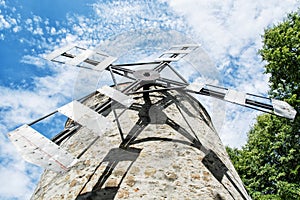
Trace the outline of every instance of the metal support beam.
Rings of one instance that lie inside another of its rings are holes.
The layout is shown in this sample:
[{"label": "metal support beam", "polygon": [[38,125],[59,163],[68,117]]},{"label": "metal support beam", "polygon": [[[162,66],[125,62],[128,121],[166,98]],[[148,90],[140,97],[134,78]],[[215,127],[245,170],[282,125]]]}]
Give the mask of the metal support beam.
[{"label": "metal support beam", "polygon": [[191,85],[186,88],[187,92],[192,92],[198,94],[209,96],[233,103],[250,108],[260,111],[268,113],[287,118],[293,120],[296,115],[296,110],[287,103],[283,101],[272,99],[265,97],[248,93],[244,93],[217,86],[206,84],[199,84],[199,88],[198,90],[194,83],[191,87]]}]

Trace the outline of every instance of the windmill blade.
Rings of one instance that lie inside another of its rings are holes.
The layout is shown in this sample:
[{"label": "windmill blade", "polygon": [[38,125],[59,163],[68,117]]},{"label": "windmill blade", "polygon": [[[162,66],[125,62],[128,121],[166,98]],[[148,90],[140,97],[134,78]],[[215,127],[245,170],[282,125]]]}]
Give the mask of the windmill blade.
[{"label": "windmill blade", "polygon": [[41,134],[29,126],[27,125],[23,125],[17,129],[7,135],[11,141],[15,146],[24,159],[29,162],[42,167],[46,169],[52,170],[58,172],[62,172],[67,170],[77,162],[78,160],[69,153]]},{"label": "windmill blade", "polygon": [[67,46],[60,48],[45,56],[45,60],[46,59],[53,62],[57,62],[70,65],[89,69],[102,72],[103,71],[114,62],[117,58],[110,56],[103,52],[98,50],[94,50],[86,49],[85,48],[73,45],[67,45]]},{"label": "windmill blade", "polygon": [[75,48],[75,45],[71,44],[70,45],[64,46],[55,50],[51,53],[45,56],[45,59],[49,60],[50,61],[51,61],[58,57],[63,55],[65,53],[74,48]]},{"label": "windmill blade", "polygon": [[108,67],[115,61],[117,60],[117,58],[110,56],[106,57],[103,61],[100,62],[96,65],[94,70],[102,72],[103,71]]},{"label": "windmill blade", "polygon": [[167,51],[166,51],[156,59],[155,60],[155,61],[164,62],[168,62],[177,61],[184,57],[185,56],[199,47],[199,45],[195,44],[185,44],[181,45],[177,45],[173,46]]},{"label": "windmill blade", "polygon": [[228,89],[226,95],[225,93],[224,100],[226,101],[240,105],[246,105],[246,93],[239,92],[231,89]]},{"label": "windmill blade", "polygon": [[204,89],[205,84],[203,83],[195,82],[191,84],[189,84],[186,88],[187,90],[195,93],[201,92],[200,91],[203,87]]},{"label": "windmill blade", "polygon": [[70,60],[65,62],[65,64],[67,64],[71,65],[76,66],[88,59],[90,57],[94,55],[95,53],[96,55],[96,52],[92,50],[88,49],[85,50],[81,53],[77,55],[75,55],[75,57],[71,59]]},{"label": "windmill blade", "polygon": [[285,117],[290,119],[294,119],[297,113],[295,109],[287,103],[287,102],[274,99],[271,99],[274,110],[274,113],[279,116]]},{"label": "windmill blade", "polygon": [[58,113],[59,112],[71,119],[75,121],[94,132],[96,134],[100,136],[106,131],[110,129],[112,126],[112,122],[88,107],[75,100],[65,105],[58,109]]},{"label": "windmill blade", "polygon": [[128,96],[121,92],[111,87],[107,86],[103,86],[103,87],[97,90],[99,92],[107,96],[128,108],[132,105],[133,101],[134,101],[132,97]]},{"label": "windmill blade", "polygon": [[237,91],[221,87],[208,84],[193,83],[186,87],[186,91],[209,96],[210,96],[229,102],[247,107],[268,113],[273,114],[293,120],[297,113],[295,109],[286,102],[261,96],[248,93],[239,92]]}]

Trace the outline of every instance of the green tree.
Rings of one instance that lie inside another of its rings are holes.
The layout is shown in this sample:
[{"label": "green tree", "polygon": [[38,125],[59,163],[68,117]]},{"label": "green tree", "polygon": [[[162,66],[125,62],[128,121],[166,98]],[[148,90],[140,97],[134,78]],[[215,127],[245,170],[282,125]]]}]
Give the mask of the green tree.
[{"label": "green tree", "polygon": [[288,15],[287,19],[285,21],[274,27],[266,30],[263,36],[263,48],[259,51],[262,57],[267,63],[265,66],[265,72],[271,75],[269,81],[271,89],[270,94],[275,97],[282,99],[287,98],[291,98],[293,94],[299,97],[300,93],[300,89],[299,85],[300,75],[299,67],[300,63],[300,17],[298,13],[293,13]]},{"label": "green tree", "polygon": [[298,114],[293,122],[289,120],[266,114],[259,116],[256,123],[248,134],[248,140],[246,145],[240,150],[227,148],[228,152],[235,166],[251,196],[255,199],[300,199],[300,119],[299,114],[300,102],[299,98],[300,94],[300,18],[299,13],[292,13],[281,23],[266,30],[263,36],[263,47],[259,52],[266,63],[265,68],[265,73],[270,74],[270,90],[269,94],[273,98],[287,101],[290,104],[297,110]]},{"label": "green tree", "polygon": [[258,117],[255,125],[248,134],[248,141],[241,151],[237,168],[249,192],[254,199],[261,199],[268,198],[272,199],[276,197],[279,199],[300,199],[300,175],[299,171],[300,165],[299,161],[300,157],[299,149],[300,145],[299,140],[299,132],[296,137],[293,127],[293,125],[289,120],[266,114]]}]

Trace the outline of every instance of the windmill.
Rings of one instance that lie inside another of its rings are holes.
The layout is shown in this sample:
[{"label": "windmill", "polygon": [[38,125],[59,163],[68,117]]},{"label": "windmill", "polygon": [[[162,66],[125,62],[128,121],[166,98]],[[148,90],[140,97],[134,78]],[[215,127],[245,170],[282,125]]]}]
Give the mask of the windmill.
[{"label": "windmill", "polygon": [[[129,175],[133,168],[134,164],[139,162],[141,152],[148,146],[140,148],[140,144],[156,141],[172,141],[177,144],[185,144],[202,152],[201,162],[213,179],[223,188],[225,192],[211,194],[215,198],[250,199],[235,171],[225,155],[209,117],[205,110],[191,94],[202,95],[215,98],[257,110],[287,118],[293,120],[297,112],[286,102],[253,94],[240,92],[215,85],[203,83],[190,83],[171,65],[199,47],[200,46],[193,44],[174,45],[151,62],[144,62],[115,64],[116,58],[96,49],[92,50],[77,46],[71,45],[60,48],[46,56],[47,60],[57,63],[65,64],[99,72],[108,72],[113,82],[113,86],[103,86],[89,95],[69,103],[59,108],[55,111],[29,124],[24,125],[9,133],[9,138],[19,151],[25,160],[45,168],[47,173],[44,178],[49,176],[56,180],[75,170],[83,170],[80,165],[88,161],[84,157],[99,140],[105,140],[107,132],[118,132],[119,139],[114,141],[115,147],[107,150],[101,158],[100,165],[94,166],[92,172],[86,172],[78,178],[68,182],[66,187],[70,194],[61,194],[63,198],[73,198],[80,199],[101,197],[105,199],[124,198],[129,195],[133,198],[146,197],[140,193],[144,188],[142,183],[130,193],[126,187],[138,184],[136,180],[131,185],[130,180],[134,179]],[[32,125],[58,112],[66,116],[68,120],[63,131],[50,140],[32,128]],[[86,139],[86,143],[82,144],[75,148],[68,141],[83,129],[92,133],[93,137]],[[128,166],[124,168],[120,176],[113,179],[109,183],[109,178],[115,169],[122,162],[127,162]],[[180,178],[172,171],[164,172],[165,179],[172,181],[180,186]],[[180,138],[162,136],[166,126],[180,134]],[[196,125],[200,120],[207,128],[205,132],[207,139],[199,139],[201,134]],[[135,115],[135,124],[128,128],[123,121]],[[156,173],[156,169],[148,168],[144,170],[144,176],[148,177]],[[44,185],[35,194],[32,198],[40,198],[42,188],[48,187]],[[80,182],[80,186],[71,194],[71,188],[75,188],[76,182]],[[166,70],[173,75],[168,77],[161,74]],[[171,117],[173,111],[183,117]],[[154,125],[158,129],[150,131],[146,129]],[[104,163],[108,163],[101,172],[97,172]],[[119,82],[121,77],[129,81]],[[94,150],[90,157],[96,156]],[[92,99],[96,97],[98,99],[96,103]],[[133,197],[132,193],[141,195]],[[194,175],[194,179],[198,179],[198,175]],[[156,194],[161,197],[161,192]],[[136,179],[138,175],[133,173]],[[97,181],[92,180],[96,176]],[[56,189],[53,193],[59,193]],[[171,113],[168,109],[173,109]],[[206,132],[211,132],[212,136]],[[174,162],[172,166],[176,168]],[[122,188],[122,184],[127,186]],[[49,187],[47,191],[52,191]]]}]

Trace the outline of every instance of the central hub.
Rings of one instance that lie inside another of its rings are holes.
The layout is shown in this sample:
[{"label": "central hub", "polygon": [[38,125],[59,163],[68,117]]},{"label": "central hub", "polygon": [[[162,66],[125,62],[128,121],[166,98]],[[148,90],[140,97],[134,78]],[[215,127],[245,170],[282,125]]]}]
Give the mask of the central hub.
[{"label": "central hub", "polygon": [[150,77],[150,73],[149,72],[145,72],[143,75],[146,77]]},{"label": "central hub", "polygon": [[153,81],[157,80],[160,76],[160,74],[156,71],[147,69],[143,69],[141,70],[137,70],[134,72],[133,73],[134,77],[139,80],[148,81]]}]

